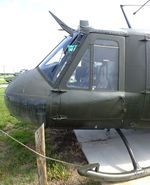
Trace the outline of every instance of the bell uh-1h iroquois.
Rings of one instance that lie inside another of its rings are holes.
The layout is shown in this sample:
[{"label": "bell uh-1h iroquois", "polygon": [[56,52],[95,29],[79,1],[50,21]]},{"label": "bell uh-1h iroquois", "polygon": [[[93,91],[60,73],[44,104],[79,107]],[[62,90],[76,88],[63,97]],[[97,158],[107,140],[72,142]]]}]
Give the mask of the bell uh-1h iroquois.
[{"label": "bell uh-1h iroquois", "polygon": [[150,174],[150,167],[144,168],[140,168],[134,157],[133,153],[125,137],[120,130],[122,128],[150,128],[150,34],[143,32],[136,31],[130,28],[122,31],[111,31],[94,29],[89,27],[87,21],[81,21],[80,27],[77,31],[71,28],[50,12],[53,17],[59,24],[69,35],[53,49],[37,67],[20,75],[7,87],[5,95],[5,101],[8,108],[12,115],[16,117],[38,123],[46,122],[44,123],[51,128],[104,129],[108,129],[115,128],[123,140],[127,148],[133,164],[133,170],[129,172],[117,173],[103,173],[98,170],[100,164],[91,164],[79,169],[79,173],[89,177],[107,181],[123,181],[145,176]]}]

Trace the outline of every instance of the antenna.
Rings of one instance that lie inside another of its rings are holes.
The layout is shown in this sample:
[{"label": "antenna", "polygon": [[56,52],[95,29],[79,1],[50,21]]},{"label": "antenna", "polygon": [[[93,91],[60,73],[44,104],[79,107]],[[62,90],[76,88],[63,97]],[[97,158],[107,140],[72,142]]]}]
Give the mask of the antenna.
[{"label": "antenna", "polygon": [[138,10],[137,10],[132,14],[134,15],[144,7],[150,0],[147,1],[147,2],[140,6],[142,7],[138,8]]},{"label": "antenna", "polygon": [[146,5],[150,0],[147,0],[149,1],[145,1],[147,2],[142,5],[120,5],[120,7],[124,16],[125,19],[129,29],[130,27],[131,29],[131,25],[124,10],[123,7],[126,6],[139,6],[141,7],[137,9],[139,10],[137,10],[132,14],[134,15],[145,6],[150,6],[150,5]]},{"label": "antenna", "polygon": [[131,25],[129,21],[123,8],[123,6],[126,6],[124,5],[120,5],[120,7],[124,16],[125,19],[129,29],[130,27],[131,29]]}]

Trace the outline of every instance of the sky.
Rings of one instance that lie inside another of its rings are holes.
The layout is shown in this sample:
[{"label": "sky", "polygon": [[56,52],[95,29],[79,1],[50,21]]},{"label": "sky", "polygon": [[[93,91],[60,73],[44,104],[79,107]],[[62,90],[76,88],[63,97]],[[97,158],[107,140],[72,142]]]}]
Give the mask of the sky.
[{"label": "sky", "polygon": [[[73,0],[75,1],[67,0],[0,0],[0,72],[16,72],[22,69],[31,69],[37,66],[40,62],[67,34],[63,31],[59,31],[59,26],[54,20],[48,11],[51,11],[68,25],[73,28],[77,29],[79,25],[79,20],[88,20],[91,27],[102,29],[109,29],[114,30],[121,28],[128,28],[120,8],[120,4],[144,4],[146,0],[94,0]],[[150,17],[150,7],[145,7],[138,12],[134,17],[132,12],[137,11],[138,7],[125,7],[125,10],[134,28],[143,29],[150,29],[150,24],[148,25],[149,22],[148,17]],[[150,5],[150,1],[148,4]]]}]

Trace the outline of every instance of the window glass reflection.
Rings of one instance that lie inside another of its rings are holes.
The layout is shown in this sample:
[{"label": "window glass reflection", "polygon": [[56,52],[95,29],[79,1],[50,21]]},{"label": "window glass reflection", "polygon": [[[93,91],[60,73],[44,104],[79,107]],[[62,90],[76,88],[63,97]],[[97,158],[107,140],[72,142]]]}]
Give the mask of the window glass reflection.
[{"label": "window glass reflection", "polygon": [[93,74],[93,90],[95,90],[114,91],[118,89],[118,47],[117,42],[113,41],[105,40],[96,40],[94,44],[94,55]]}]

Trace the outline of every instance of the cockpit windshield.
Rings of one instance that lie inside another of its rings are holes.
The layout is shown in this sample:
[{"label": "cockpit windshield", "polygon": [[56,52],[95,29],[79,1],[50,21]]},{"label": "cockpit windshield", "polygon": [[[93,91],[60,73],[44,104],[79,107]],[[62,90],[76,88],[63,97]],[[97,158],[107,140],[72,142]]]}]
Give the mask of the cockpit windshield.
[{"label": "cockpit windshield", "polygon": [[48,81],[54,83],[60,75],[61,71],[63,70],[70,58],[73,53],[76,49],[77,47],[80,43],[82,36],[83,38],[83,34],[81,35],[76,32],[72,35],[70,35],[60,42],[60,44],[45,58],[39,66],[39,68]]}]

